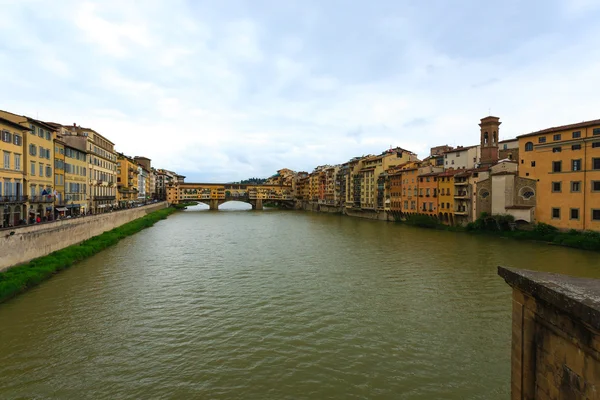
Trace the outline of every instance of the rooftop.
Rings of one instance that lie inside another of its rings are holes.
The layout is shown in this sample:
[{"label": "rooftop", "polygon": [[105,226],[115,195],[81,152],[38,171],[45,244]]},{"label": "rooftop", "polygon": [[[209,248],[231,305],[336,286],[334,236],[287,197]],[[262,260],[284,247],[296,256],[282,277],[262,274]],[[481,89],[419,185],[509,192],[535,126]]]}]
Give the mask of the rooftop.
[{"label": "rooftop", "polygon": [[583,121],[583,122],[566,125],[549,128],[543,130],[537,131],[530,133],[517,136],[517,138],[532,136],[543,134],[563,131],[568,130],[588,127],[598,125],[600,125],[600,119],[595,119],[597,120]]}]

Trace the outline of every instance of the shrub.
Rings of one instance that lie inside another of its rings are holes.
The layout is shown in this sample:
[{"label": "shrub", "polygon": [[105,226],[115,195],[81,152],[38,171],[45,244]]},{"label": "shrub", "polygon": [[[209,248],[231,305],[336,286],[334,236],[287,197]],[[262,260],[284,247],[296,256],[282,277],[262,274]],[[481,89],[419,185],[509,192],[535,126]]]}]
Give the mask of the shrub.
[{"label": "shrub", "polygon": [[440,226],[440,222],[433,218],[429,216],[425,215],[412,215],[407,217],[406,222],[409,224],[421,227],[428,228],[436,228]]}]

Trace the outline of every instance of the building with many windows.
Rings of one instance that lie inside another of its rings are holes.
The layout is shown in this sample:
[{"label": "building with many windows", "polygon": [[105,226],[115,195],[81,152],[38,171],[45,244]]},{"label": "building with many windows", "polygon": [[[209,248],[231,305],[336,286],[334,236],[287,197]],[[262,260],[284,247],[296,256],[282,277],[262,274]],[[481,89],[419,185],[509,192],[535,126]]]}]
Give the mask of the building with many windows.
[{"label": "building with many windows", "polygon": [[65,198],[64,194],[65,188],[65,173],[64,169],[65,161],[65,145],[60,136],[56,135],[54,142],[54,207],[55,217],[61,216],[65,216],[67,210],[64,202]]},{"label": "building with many windows", "polygon": [[0,116],[29,129],[28,134],[24,136],[23,142],[24,146],[23,168],[25,172],[24,179],[24,186],[28,196],[28,221],[33,222],[39,217],[42,221],[53,218],[54,190],[54,177],[53,173],[54,157],[54,142],[55,128],[47,123],[25,116],[18,115],[5,111],[0,111]]},{"label": "building with many windows", "polygon": [[67,215],[74,215],[85,214],[90,208],[90,204],[88,192],[89,181],[88,168],[88,157],[85,141],[72,141],[70,145],[65,145],[65,206]]},{"label": "building with many windows", "polygon": [[535,194],[536,204],[535,214],[537,222],[547,223],[562,229],[591,230],[600,231],[600,119],[585,122],[550,128],[535,132],[518,136],[519,144],[519,177],[536,179],[537,185]]},{"label": "building with many windows", "polygon": [[129,207],[138,202],[138,165],[132,158],[118,152],[117,161],[117,199],[119,207]]},{"label": "building with many windows", "polygon": [[26,216],[26,203],[27,199],[24,188],[24,170],[23,166],[24,158],[24,138],[28,133],[28,128],[4,118],[0,117],[0,154],[2,158],[0,162],[0,227],[5,227],[18,225]]}]

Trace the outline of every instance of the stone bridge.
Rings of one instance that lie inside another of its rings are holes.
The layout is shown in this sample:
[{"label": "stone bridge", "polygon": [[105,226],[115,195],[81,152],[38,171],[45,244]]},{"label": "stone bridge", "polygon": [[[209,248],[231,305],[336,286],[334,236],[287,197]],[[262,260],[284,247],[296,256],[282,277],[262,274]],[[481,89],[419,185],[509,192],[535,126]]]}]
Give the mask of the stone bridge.
[{"label": "stone bridge", "polygon": [[182,203],[194,201],[206,204],[213,210],[217,210],[220,205],[230,201],[238,201],[250,204],[254,210],[262,210],[265,203],[287,208],[293,208],[294,204],[291,186],[275,185],[220,184],[218,183],[179,183],[170,184],[167,188],[167,200],[171,203]]}]

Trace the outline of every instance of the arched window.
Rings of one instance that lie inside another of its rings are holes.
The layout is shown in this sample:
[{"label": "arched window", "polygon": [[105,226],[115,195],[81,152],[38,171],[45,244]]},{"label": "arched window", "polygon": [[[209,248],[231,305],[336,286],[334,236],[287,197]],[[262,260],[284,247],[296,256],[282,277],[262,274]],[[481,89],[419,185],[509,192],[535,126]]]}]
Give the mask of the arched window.
[{"label": "arched window", "polygon": [[535,191],[530,187],[526,187],[528,186],[521,188],[519,191],[519,197],[520,195],[523,199],[528,200],[535,196]]},{"label": "arched window", "polygon": [[531,142],[527,142],[525,145],[525,151],[533,151],[533,143]]},{"label": "arched window", "polygon": [[492,140],[493,140],[492,144],[495,144],[493,145],[497,144],[497,132],[494,131],[493,133]]},{"label": "arched window", "polygon": [[489,137],[488,132],[485,132],[484,135],[484,145],[487,145],[489,140]]},{"label": "arched window", "polygon": [[485,199],[485,198],[489,197],[490,193],[487,189],[483,189],[481,190],[480,190],[479,194],[481,198]]}]

